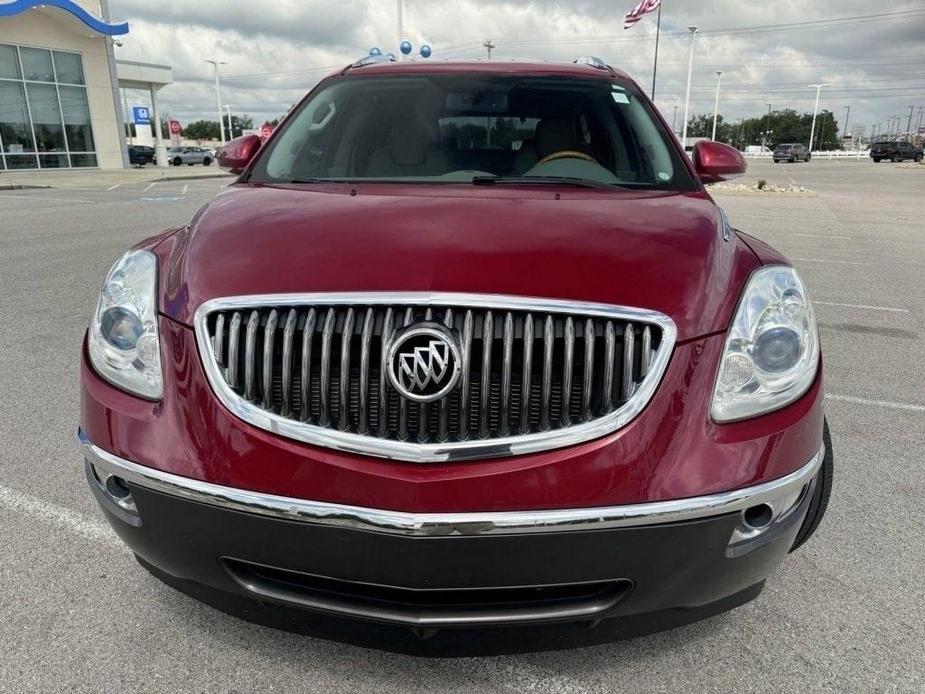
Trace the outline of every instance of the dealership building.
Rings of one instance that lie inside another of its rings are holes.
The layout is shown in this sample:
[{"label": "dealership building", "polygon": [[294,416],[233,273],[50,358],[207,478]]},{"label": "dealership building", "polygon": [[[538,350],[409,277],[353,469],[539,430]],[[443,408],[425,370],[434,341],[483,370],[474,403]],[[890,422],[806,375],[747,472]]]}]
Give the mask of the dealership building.
[{"label": "dealership building", "polygon": [[154,124],[153,143],[163,156],[163,143],[156,91],[173,80],[171,67],[115,60],[113,44],[129,32],[128,23],[110,22],[107,0],[0,0],[0,171],[16,169],[89,168],[110,169],[128,167],[123,111],[128,102],[120,97],[120,88],[146,91],[146,108],[135,113],[148,114]]}]

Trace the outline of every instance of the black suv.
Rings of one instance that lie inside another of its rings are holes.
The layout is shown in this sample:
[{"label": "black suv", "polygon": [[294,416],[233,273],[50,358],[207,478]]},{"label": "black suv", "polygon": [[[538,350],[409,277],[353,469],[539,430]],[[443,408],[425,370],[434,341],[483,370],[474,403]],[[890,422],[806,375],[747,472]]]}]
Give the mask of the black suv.
[{"label": "black suv", "polygon": [[786,161],[792,163],[798,161],[808,162],[812,156],[805,145],[797,143],[790,143],[788,144],[780,144],[773,150],[773,161],[776,163]]},{"label": "black suv", "polygon": [[142,145],[128,145],[128,152],[129,160],[131,165],[142,167],[147,164],[154,163],[155,159],[155,151],[153,147]]},{"label": "black suv", "polygon": [[870,151],[870,155],[875,163],[885,159],[896,162],[906,159],[910,159],[917,162],[923,161],[923,150],[908,142],[893,141],[891,142],[878,142],[873,144]]}]

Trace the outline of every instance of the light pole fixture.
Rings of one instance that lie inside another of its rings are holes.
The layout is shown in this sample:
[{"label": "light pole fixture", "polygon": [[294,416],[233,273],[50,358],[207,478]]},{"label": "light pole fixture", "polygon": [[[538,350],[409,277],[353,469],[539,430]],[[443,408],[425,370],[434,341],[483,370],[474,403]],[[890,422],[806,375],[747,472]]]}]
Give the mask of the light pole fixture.
[{"label": "light pole fixture", "polygon": [[714,114],[712,130],[711,140],[716,141],[716,134],[718,114],[718,105],[720,89],[720,84],[722,71],[716,71],[717,78],[715,99],[714,110]]},{"label": "light pole fixture", "polygon": [[821,88],[831,85],[828,83],[822,83],[820,84],[812,84],[808,86],[816,89],[816,94],[814,107],[811,128],[809,143],[809,151],[812,152],[812,148],[814,136],[816,118],[820,96]]},{"label": "light pole fixture", "polygon": [[232,126],[232,120],[231,105],[225,103],[224,107],[227,114],[228,123],[227,127],[228,133],[228,139],[229,141],[234,139],[234,134]]},{"label": "light pole fixture", "polygon": [[205,62],[213,64],[214,72],[217,110],[220,139],[222,146],[226,142],[224,133],[223,122],[223,111],[221,99],[221,90],[219,72],[219,66],[228,64],[222,61],[212,60],[206,60]]},{"label": "light pole fixture", "polygon": [[684,119],[682,129],[682,146],[686,148],[687,131],[688,127],[689,107],[691,84],[693,59],[694,51],[694,40],[698,27],[693,25],[688,27],[690,35],[690,43],[687,81],[684,114]]}]

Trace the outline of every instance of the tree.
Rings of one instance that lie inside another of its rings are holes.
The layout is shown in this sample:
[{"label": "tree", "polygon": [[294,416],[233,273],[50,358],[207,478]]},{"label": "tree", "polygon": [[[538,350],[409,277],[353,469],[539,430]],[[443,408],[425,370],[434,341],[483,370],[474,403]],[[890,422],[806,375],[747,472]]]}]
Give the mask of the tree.
[{"label": "tree", "polygon": [[199,120],[186,125],[183,129],[182,133],[185,138],[193,140],[220,140],[219,133],[218,122],[209,120]]},{"label": "tree", "polygon": [[[765,140],[766,135],[769,148],[782,143],[804,143],[808,145],[812,123],[812,113],[801,114],[792,109],[784,109],[739,120],[738,124],[728,124],[719,115],[717,129],[717,139],[742,149],[750,145],[761,145]],[[839,148],[838,123],[831,111],[824,110],[817,114],[813,145],[812,149],[830,150]],[[712,113],[692,116],[688,123],[688,135],[694,137],[709,137],[712,130]]]},{"label": "tree", "polygon": [[[238,115],[232,113],[231,120],[231,127],[232,139],[241,136],[244,130],[252,130],[254,126],[252,117],[246,114]],[[223,118],[223,124],[226,134],[229,132],[228,125],[229,122],[227,114]],[[217,127],[216,134],[217,136]]]}]

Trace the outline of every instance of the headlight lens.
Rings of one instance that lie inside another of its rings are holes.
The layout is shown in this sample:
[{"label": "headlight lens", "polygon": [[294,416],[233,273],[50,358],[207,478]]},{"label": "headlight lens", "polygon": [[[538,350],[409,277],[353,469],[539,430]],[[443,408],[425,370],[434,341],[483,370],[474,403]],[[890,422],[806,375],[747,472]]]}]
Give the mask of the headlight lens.
[{"label": "headlight lens", "polygon": [[711,410],[712,418],[719,423],[751,417],[782,407],[803,395],[815,379],[819,356],[818,334],[814,313],[802,282],[793,268],[782,266],[768,266],[753,274],[744,292],[727,339],[714,392]]},{"label": "headlight lens", "polygon": [[89,351],[91,362],[98,373],[113,384],[133,393],[149,399],[160,399],[163,389],[156,311],[157,257],[149,251],[140,250],[127,252],[111,269],[104,283],[89,333]]}]

